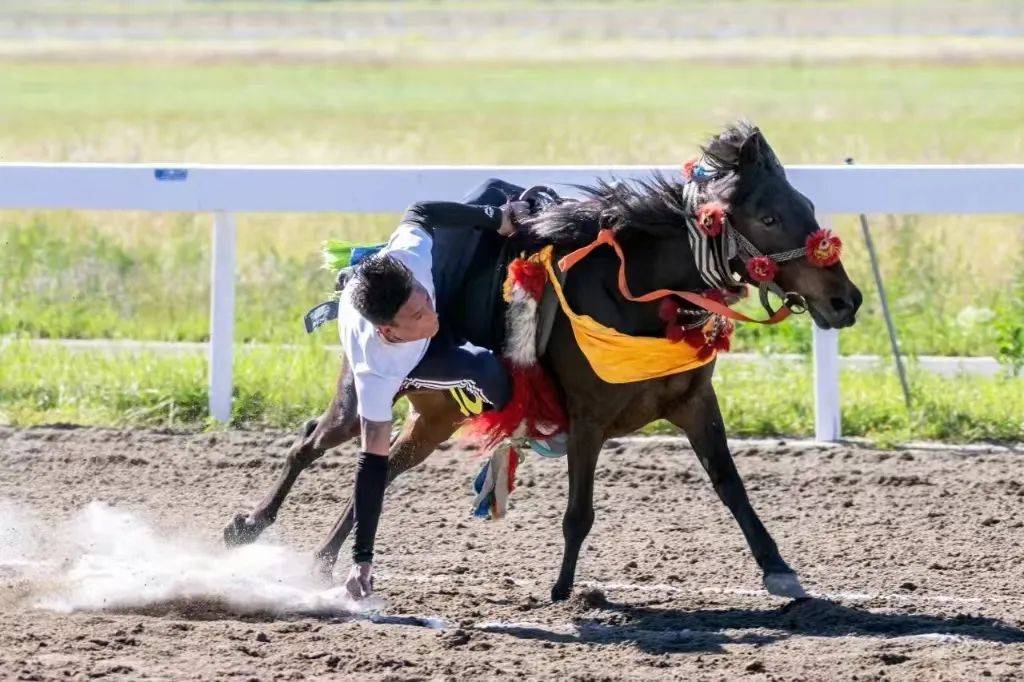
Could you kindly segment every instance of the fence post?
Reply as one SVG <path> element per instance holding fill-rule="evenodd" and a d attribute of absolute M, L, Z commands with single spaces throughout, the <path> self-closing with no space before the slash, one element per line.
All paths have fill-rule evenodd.
<path fill-rule="evenodd" d="M 819 441 L 837 441 L 841 436 L 841 419 L 839 385 L 840 360 L 839 353 L 839 333 L 836 329 L 823 330 L 812 324 L 814 381 L 815 419 L 815 438 Z M 822 227 L 831 228 L 833 221 L 829 215 L 819 221 Z"/>
<path fill-rule="evenodd" d="M 230 421 L 232 409 L 233 375 L 233 338 L 234 334 L 236 226 L 233 214 L 223 211 L 217 211 L 214 216 L 211 265 L 211 300 L 209 362 L 209 413 L 213 419 L 225 423 Z"/>

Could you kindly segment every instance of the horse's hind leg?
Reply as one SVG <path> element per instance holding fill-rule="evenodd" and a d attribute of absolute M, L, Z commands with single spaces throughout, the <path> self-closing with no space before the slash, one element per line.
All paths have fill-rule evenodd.
<path fill-rule="evenodd" d="M 270 491 L 250 513 L 237 514 L 224 529 L 224 540 L 227 545 L 232 546 L 250 543 L 256 540 L 265 529 L 274 523 L 279 509 L 300 473 L 328 450 L 357 435 L 359 431 L 356 396 L 351 374 L 345 365 L 339 379 L 335 396 L 330 406 L 319 419 L 307 421 L 285 457 L 285 465 Z"/>
<path fill-rule="evenodd" d="M 567 507 L 563 519 L 564 550 L 560 574 L 551 592 L 552 601 L 566 600 L 572 591 L 579 554 L 582 544 L 591 529 L 594 520 L 593 499 L 593 486 L 596 466 L 603 441 L 602 430 L 595 425 L 573 420 L 568 439 L 568 458 L 569 491 Z"/>
<path fill-rule="evenodd" d="M 415 410 L 410 413 L 400 434 L 391 445 L 388 478 L 389 483 L 402 473 L 420 464 L 442 443 L 450 438 L 463 418 L 456 404 L 446 393 L 432 392 L 408 396 Z M 353 505 L 350 499 L 325 541 L 315 553 L 322 574 L 328 579 L 331 575 L 341 547 L 353 527 Z"/>
<path fill-rule="evenodd" d="M 762 572 L 766 590 L 777 596 L 800 598 L 806 595 L 795 573 L 782 558 L 774 541 L 752 507 L 728 447 L 723 421 L 714 391 L 709 381 L 698 388 L 692 397 L 667 414 L 666 418 L 685 432 L 700 462 L 707 472 L 717 494 L 736 519 Z"/>

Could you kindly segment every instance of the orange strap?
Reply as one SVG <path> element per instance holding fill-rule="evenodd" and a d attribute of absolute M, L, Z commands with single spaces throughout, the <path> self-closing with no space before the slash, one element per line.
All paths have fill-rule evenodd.
<path fill-rule="evenodd" d="M 614 249 L 620 261 L 618 280 L 620 292 L 626 299 L 635 302 L 650 302 L 672 295 L 679 297 L 710 312 L 735 320 L 763 324 L 775 324 L 785 319 L 791 314 L 791 310 L 784 306 L 767 319 L 759 321 L 732 309 L 720 302 L 692 292 L 659 289 L 640 296 L 634 296 L 627 286 L 624 254 L 611 229 L 601 229 L 593 242 L 566 255 L 558 261 L 560 270 L 565 272 L 599 246 L 608 245 Z"/>

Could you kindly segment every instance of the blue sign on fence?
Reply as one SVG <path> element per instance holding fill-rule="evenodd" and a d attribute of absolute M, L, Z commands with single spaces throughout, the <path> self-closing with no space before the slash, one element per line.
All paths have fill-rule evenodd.
<path fill-rule="evenodd" d="M 188 174 L 188 170 L 181 168 L 159 168 L 154 170 L 155 179 L 158 181 L 186 181 Z"/>

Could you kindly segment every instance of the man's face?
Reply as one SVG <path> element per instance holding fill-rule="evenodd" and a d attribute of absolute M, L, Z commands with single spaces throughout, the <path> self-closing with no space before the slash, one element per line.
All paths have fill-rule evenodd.
<path fill-rule="evenodd" d="M 431 338 L 438 332 L 439 326 L 438 318 L 431 299 L 426 290 L 421 286 L 417 284 L 407 300 L 399 310 L 395 316 L 392 324 L 378 326 L 378 330 L 390 342 L 408 342 Z"/>

